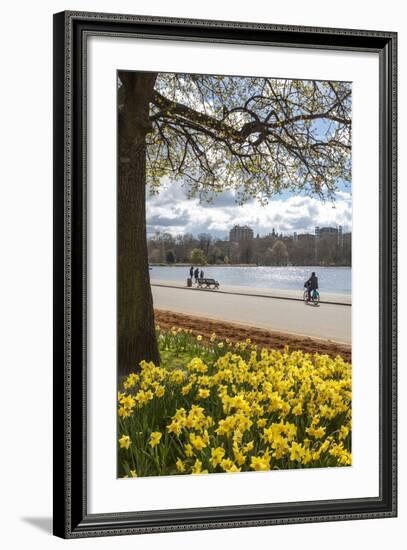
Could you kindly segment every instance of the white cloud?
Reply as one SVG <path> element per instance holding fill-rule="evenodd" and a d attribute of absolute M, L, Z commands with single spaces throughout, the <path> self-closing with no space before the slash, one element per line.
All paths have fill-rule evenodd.
<path fill-rule="evenodd" d="M 157 231 L 170 233 L 174 235 L 187 232 L 196 235 L 203 232 L 207 232 L 221 238 L 227 236 L 232 226 L 236 224 L 242 225 L 246 224 L 253 228 L 254 232 L 262 235 L 270 233 L 274 227 L 276 231 L 286 234 L 310 232 L 314 232 L 315 226 L 329 226 L 342 225 L 345 231 L 351 230 L 352 224 L 352 198 L 350 192 L 340 191 L 336 194 L 335 204 L 328 202 L 323 203 L 318 199 L 309 197 L 290 195 L 270 201 L 268 205 L 264 206 L 259 205 L 257 201 L 251 201 L 241 206 L 236 204 L 234 193 L 230 191 L 214 199 L 213 203 L 205 203 L 201 204 L 198 198 L 188 199 L 186 195 L 186 190 L 178 184 L 173 184 L 166 181 L 158 195 L 147 198 L 147 220 L 148 230 L 150 234 Z"/>

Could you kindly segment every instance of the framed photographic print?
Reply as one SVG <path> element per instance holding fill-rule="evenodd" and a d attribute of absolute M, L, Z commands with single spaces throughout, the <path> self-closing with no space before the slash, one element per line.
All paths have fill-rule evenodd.
<path fill-rule="evenodd" d="M 391 32 L 286 26 L 63 11 L 54 16 L 54 534 L 65 538 L 386 517 L 396 516 L 396 34 Z"/>

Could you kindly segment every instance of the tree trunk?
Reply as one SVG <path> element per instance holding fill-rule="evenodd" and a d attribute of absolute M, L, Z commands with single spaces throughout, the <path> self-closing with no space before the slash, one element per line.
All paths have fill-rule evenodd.
<path fill-rule="evenodd" d="M 125 375 L 130 372 L 138 370 L 140 361 L 145 360 L 159 364 L 160 360 L 155 329 L 153 304 L 150 284 L 146 232 L 146 134 L 151 131 L 151 123 L 149 117 L 149 105 L 157 74 L 128 72 L 119 75 L 123 88 L 120 95 L 119 130 L 119 167 L 117 197 L 118 250 L 117 283 L 118 301 L 117 305 L 118 323 L 118 375 Z"/>

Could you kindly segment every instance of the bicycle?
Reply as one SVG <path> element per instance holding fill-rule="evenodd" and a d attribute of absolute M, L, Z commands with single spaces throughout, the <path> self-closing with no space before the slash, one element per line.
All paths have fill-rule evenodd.
<path fill-rule="evenodd" d="M 318 306 L 320 301 L 320 294 L 319 294 L 318 290 L 314 289 L 311 293 L 311 300 L 308 300 L 308 290 L 306 289 L 305 288 L 303 297 L 305 304 L 313 304 L 314 306 Z"/>

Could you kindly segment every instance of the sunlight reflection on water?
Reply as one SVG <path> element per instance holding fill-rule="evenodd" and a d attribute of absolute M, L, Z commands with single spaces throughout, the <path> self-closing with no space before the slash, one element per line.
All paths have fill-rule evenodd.
<path fill-rule="evenodd" d="M 304 283 L 310 276 L 312 271 L 315 271 L 319 279 L 319 288 L 323 291 L 336 293 L 351 294 L 351 267 L 316 267 L 310 266 L 300 267 L 296 266 L 278 267 L 269 267 L 265 266 L 253 267 L 235 266 L 231 267 L 219 266 L 206 266 L 202 268 L 206 277 L 214 278 L 224 285 L 247 286 L 257 288 L 298 290 L 303 288 Z M 178 266 L 152 266 L 150 273 L 151 280 L 164 280 L 182 282 L 189 276 L 189 268 Z"/>

